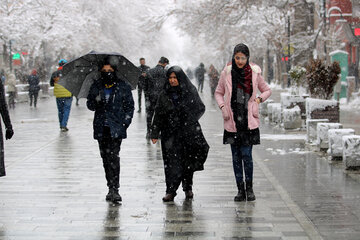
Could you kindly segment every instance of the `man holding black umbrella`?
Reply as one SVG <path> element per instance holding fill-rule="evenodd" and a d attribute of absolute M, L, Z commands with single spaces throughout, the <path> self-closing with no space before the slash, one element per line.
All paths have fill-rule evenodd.
<path fill-rule="evenodd" d="M 93 82 L 90 88 L 87 98 L 87 106 L 90 111 L 95 111 L 93 124 L 94 134 L 94 138 L 98 141 L 100 152 L 102 159 L 109 191 L 106 196 L 106 200 L 116 202 L 123 201 L 119 193 L 120 163 L 119 153 L 122 140 L 127 137 L 127 129 L 132 121 L 134 110 L 134 103 L 130 85 L 118 77 L 116 73 L 118 67 L 110 57 L 104 60 L 99 66 L 101 77 Z"/>

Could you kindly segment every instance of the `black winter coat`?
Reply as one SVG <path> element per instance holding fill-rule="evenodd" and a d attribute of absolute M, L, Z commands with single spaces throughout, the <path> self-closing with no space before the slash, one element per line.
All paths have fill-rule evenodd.
<path fill-rule="evenodd" d="M 104 85 L 101 80 L 96 80 L 92 85 L 89 92 L 87 99 L 87 106 L 90 111 L 95 111 L 93 123 L 94 135 L 94 139 L 101 139 L 103 135 L 103 131 L 105 119 L 107 119 L 111 134 L 111 138 L 118 138 L 125 139 L 127 135 L 126 131 L 130 124 L 132 120 L 134 111 L 134 103 L 130 85 L 123 81 L 119 80 L 113 85 L 113 90 L 107 103 L 105 99 Z"/>
<path fill-rule="evenodd" d="M 149 77 L 145 83 L 144 92 L 145 92 L 145 96 L 150 103 L 152 104 L 156 104 L 157 99 L 159 95 L 163 89 L 166 80 L 167 82 L 165 69 L 161 65 L 157 65 L 157 66 L 149 70 Z"/>
<path fill-rule="evenodd" d="M 29 91 L 29 92 L 34 93 L 38 92 L 40 90 L 39 81 L 39 77 L 36 75 L 31 75 L 28 77 Z"/>
<path fill-rule="evenodd" d="M 9 115 L 6 102 L 5 100 L 4 87 L 2 81 L 0 81 L 0 113 L 6 129 L 12 129 L 12 126 Z M 0 177 L 6 175 L 5 169 L 4 152 L 4 143 L 2 130 L 1 121 L 0 122 L 0 168 Z"/>
<path fill-rule="evenodd" d="M 138 88 L 142 88 L 141 89 L 145 88 L 145 85 L 149 78 L 149 74 L 148 72 L 150 68 L 149 66 L 145 65 L 140 65 L 138 68 L 140 69 L 141 73 L 146 73 L 146 76 L 145 77 L 142 75 L 139 76 L 138 84 Z"/>
<path fill-rule="evenodd" d="M 161 141 L 164 161 L 166 162 L 168 157 L 167 151 L 168 152 L 176 150 L 179 161 L 184 161 L 187 166 L 194 171 L 203 170 L 203 165 L 207 157 L 209 147 L 203 135 L 200 125 L 198 121 L 205 111 L 205 107 L 200 98 L 197 91 L 180 67 L 174 66 L 168 70 L 167 75 L 170 75 L 170 73 L 175 72 L 180 85 L 176 91 L 166 82 L 164 89 L 159 96 L 156 106 L 151 128 L 150 138 L 155 139 L 161 137 Z M 178 103 L 174 103 L 174 94 L 179 97 Z"/>
<path fill-rule="evenodd" d="M 200 82 L 204 81 L 205 76 L 204 76 L 206 72 L 205 68 L 202 66 L 198 66 L 195 71 L 195 76 L 198 82 Z"/>

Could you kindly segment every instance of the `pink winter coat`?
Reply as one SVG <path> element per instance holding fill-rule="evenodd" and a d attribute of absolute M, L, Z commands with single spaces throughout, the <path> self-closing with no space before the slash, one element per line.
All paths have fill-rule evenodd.
<path fill-rule="evenodd" d="M 261 92 L 260 96 L 264 102 L 271 94 L 271 90 L 261 75 L 261 68 L 255 64 L 249 63 L 252 70 L 252 85 L 253 91 L 251 96 L 248 102 L 248 127 L 250 130 L 258 128 L 260 124 L 259 115 L 259 104 L 255 101 L 258 90 Z M 223 105 L 225 110 L 230 116 L 229 120 L 224 120 L 224 127 L 226 131 L 231 132 L 237 132 L 236 128 L 232 110 L 231 107 L 232 81 L 231 72 L 232 66 L 228 64 L 224 69 L 221 74 L 215 93 L 215 98 L 220 109 Z"/>

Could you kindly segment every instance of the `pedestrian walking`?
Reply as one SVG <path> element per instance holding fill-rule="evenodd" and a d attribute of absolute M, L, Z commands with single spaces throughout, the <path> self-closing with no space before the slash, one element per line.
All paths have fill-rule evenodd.
<path fill-rule="evenodd" d="M 165 57 L 161 57 L 158 62 L 157 66 L 149 70 L 148 74 L 149 76 L 148 80 L 145 83 L 144 93 L 145 93 L 146 114 L 147 126 L 147 130 L 146 139 L 150 139 L 149 135 L 150 133 L 151 124 L 154 113 L 154 111 L 158 97 L 163 88 L 164 85 L 167 80 L 166 79 L 166 72 L 165 67 L 169 64 L 169 60 Z"/>
<path fill-rule="evenodd" d="M 207 157 L 209 147 L 203 135 L 199 121 L 205 110 L 205 106 L 200 98 L 196 88 L 190 81 L 181 68 L 177 66 L 173 66 L 166 72 L 167 81 L 164 85 L 162 92 L 159 95 L 152 123 L 150 136 L 154 145 L 160 137 L 164 164 L 166 187 L 166 195 L 161 199 L 165 202 L 172 201 L 181 182 L 186 199 L 192 199 L 194 194 L 192 192 L 193 178 L 194 171 L 199 171 L 204 169 L 203 165 Z"/>
<path fill-rule="evenodd" d="M 56 98 L 60 128 L 61 131 L 64 132 L 68 131 L 67 125 L 70 114 L 73 97 L 71 93 L 66 89 L 62 86 L 58 84 L 59 78 L 60 80 L 62 68 L 67 62 L 65 59 L 61 59 L 58 64 L 59 66 L 57 70 L 58 71 L 53 72 L 51 76 L 50 83 L 51 86 L 54 86 L 54 94 Z"/>
<path fill-rule="evenodd" d="M 235 46 L 233 53 L 231 64 L 225 67 L 221 74 L 220 79 L 215 92 L 215 98 L 222 113 L 224 121 L 224 128 L 223 144 L 230 144 L 232 155 L 233 167 L 238 190 L 238 194 L 235 196 L 234 201 L 254 201 L 256 198 L 253 189 L 253 168 L 252 149 L 253 145 L 260 144 L 259 119 L 259 104 L 265 101 L 271 95 L 271 91 L 261 75 L 261 70 L 259 66 L 249 62 L 250 53 L 249 49 L 246 45 L 241 43 Z M 246 192 L 245 190 L 243 172 L 245 173 Z M 257 97 L 258 90 L 262 93 Z"/>
<path fill-rule="evenodd" d="M 202 93 L 203 92 L 203 88 L 205 76 L 206 71 L 203 63 L 200 63 L 198 67 L 195 70 L 195 77 L 197 81 L 198 85 L 198 91 Z"/>
<path fill-rule="evenodd" d="M 10 73 L 8 78 L 7 81 L 7 85 L 8 101 L 9 109 L 14 109 L 15 107 L 15 101 L 17 92 L 16 83 L 16 78 L 14 74 L 12 73 Z"/>
<path fill-rule="evenodd" d="M 144 90 L 145 84 L 149 77 L 148 76 L 148 72 L 150 68 L 149 66 L 145 65 L 145 57 L 144 59 L 143 57 L 139 59 L 140 63 L 139 70 L 140 68 L 141 74 L 139 77 L 138 84 L 138 111 L 136 112 L 140 113 L 141 111 L 141 103 L 142 93 Z"/>
<path fill-rule="evenodd" d="M 0 72 L 0 76 L 3 86 L 5 85 L 6 77 L 4 69 L 1 69 Z"/>
<path fill-rule="evenodd" d="M 14 133 L 10 119 L 9 114 L 6 103 L 4 90 L 4 86 L 1 80 L 0 83 L 0 112 L 1 116 L 6 128 L 5 137 L 6 140 L 11 139 Z M 6 174 L 5 168 L 4 153 L 4 145 L 2 129 L 1 124 L 1 120 L 0 123 L 0 172 L 0 177 L 5 176 Z"/>
<path fill-rule="evenodd" d="M 123 201 L 119 193 L 120 181 L 120 158 L 119 156 L 121 141 L 127 137 L 127 129 L 132 121 L 134 110 L 134 103 L 130 85 L 116 76 L 116 65 L 113 65 L 110 59 L 106 59 L 104 63 L 100 65 L 101 75 L 100 79 L 94 81 L 90 88 L 87 98 L 87 106 L 90 111 L 95 111 L 94 115 L 93 126 L 94 133 L 93 136 L 98 142 L 99 147 L 109 191 L 105 200 L 114 202 Z"/>
<path fill-rule="evenodd" d="M 211 95 L 213 98 L 219 79 L 219 73 L 212 64 L 211 64 L 209 68 L 209 74 L 208 72 L 209 79 L 209 83 L 211 91 Z"/>
<path fill-rule="evenodd" d="M 35 109 L 37 105 L 37 101 L 39 90 L 40 92 L 39 78 L 37 74 L 37 73 L 36 69 L 33 69 L 31 73 L 32 74 L 28 76 L 29 92 L 30 104 L 30 108 L 34 102 L 34 104 Z"/>

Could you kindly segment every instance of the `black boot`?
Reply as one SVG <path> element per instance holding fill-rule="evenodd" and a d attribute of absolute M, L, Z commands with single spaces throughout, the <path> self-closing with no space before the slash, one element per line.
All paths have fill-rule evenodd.
<path fill-rule="evenodd" d="M 176 195 L 176 193 L 166 193 L 166 195 L 162 198 L 163 202 L 169 202 L 174 201 L 174 199 Z"/>
<path fill-rule="evenodd" d="M 109 188 L 109 191 L 107 195 L 106 196 L 106 200 L 108 201 L 117 202 L 122 201 L 122 199 L 120 195 L 119 194 L 118 189 L 114 188 Z"/>
<path fill-rule="evenodd" d="M 244 201 L 246 200 L 245 189 L 244 182 L 237 182 L 238 192 L 239 193 L 235 196 L 234 201 Z"/>
<path fill-rule="evenodd" d="M 247 201 L 254 201 L 256 199 L 255 195 L 253 191 L 253 185 L 252 181 L 246 181 L 246 195 Z"/>

